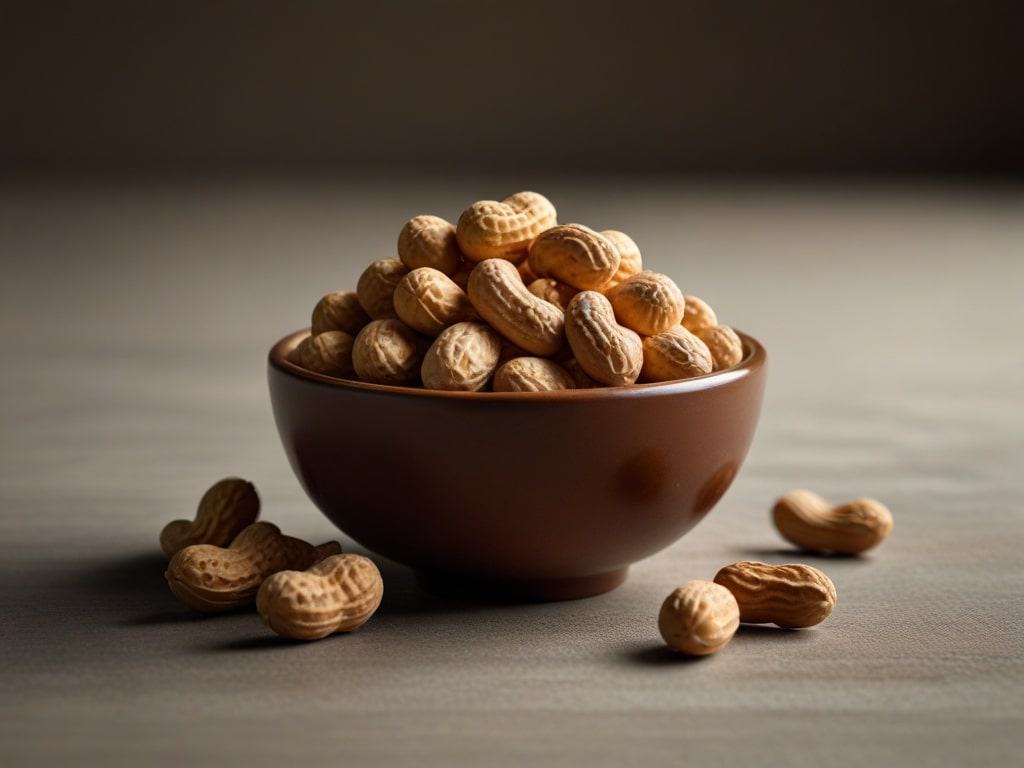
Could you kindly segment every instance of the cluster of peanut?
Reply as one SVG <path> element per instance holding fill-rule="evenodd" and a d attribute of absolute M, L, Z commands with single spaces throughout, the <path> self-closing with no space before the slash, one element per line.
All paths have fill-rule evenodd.
<path fill-rule="evenodd" d="M 722 568 L 712 581 L 693 580 L 674 590 L 663 602 L 658 619 L 659 630 L 666 643 L 673 648 L 691 655 L 707 655 L 718 651 L 729 643 L 741 623 L 771 623 L 789 629 L 804 628 L 818 624 L 830 615 L 836 603 L 836 590 L 828 576 L 818 569 L 802 564 L 774 565 L 744 560 Z"/>
<path fill-rule="evenodd" d="M 736 366 L 744 356 L 741 340 L 730 327 L 719 325 L 714 310 L 698 297 L 684 295 L 669 276 L 644 269 L 640 251 L 629 235 L 611 229 L 599 232 L 578 224 L 558 224 L 555 209 L 543 195 L 521 191 L 501 201 L 477 201 L 463 212 L 456 225 L 433 215 L 418 215 L 405 224 L 398 238 L 398 258 L 376 260 L 361 274 L 355 291 L 337 291 L 324 296 L 313 310 L 311 335 L 296 348 L 292 361 L 314 372 L 380 384 L 416 385 L 442 390 L 542 391 L 677 380 Z"/>
<path fill-rule="evenodd" d="M 743 560 L 722 568 L 712 581 L 693 580 L 674 590 L 663 602 L 658 619 L 659 632 L 669 646 L 688 655 L 707 655 L 717 652 L 730 642 L 741 623 L 771 623 L 784 628 L 797 629 L 816 625 L 830 615 L 836 603 L 836 590 L 830 578 L 820 570 L 804 564 L 775 565 Z M 862 498 L 834 506 L 813 492 L 801 489 L 788 492 L 777 500 L 772 511 L 773 521 L 782 536 L 805 551 L 820 554 L 858 555 L 876 546 L 888 536 L 893 527 L 892 515 L 886 507 L 873 499 Z"/>
<path fill-rule="evenodd" d="M 317 546 L 282 534 L 278 526 L 257 520 L 261 503 L 251 482 L 229 477 L 213 485 L 201 498 L 195 519 L 171 521 L 160 534 L 161 547 L 170 559 L 165 576 L 172 592 L 182 603 L 200 612 L 215 613 L 254 604 L 263 621 L 279 635 L 310 641 L 361 627 L 375 613 L 383 598 L 383 579 L 371 559 L 342 552 L 336 540 Z M 667 645 L 690 655 L 714 654 L 730 642 L 741 623 L 772 623 L 785 628 L 805 628 L 819 623 L 829 616 L 836 603 L 836 589 L 827 574 L 804 564 L 774 565 L 743 560 L 720 569 L 713 582 L 693 580 L 674 590 L 663 602 L 658 619 L 659 630 Z M 831 554 L 859 554 L 881 543 L 893 529 L 892 515 L 884 505 L 866 497 L 835 506 L 808 490 L 793 490 L 779 499 L 771 512 L 779 533 L 806 551 Z"/>
<path fill-rule="evenodd" d="M 348 632 L 364 624 L 380 606 L 384 586 L 378 569 L 368 558 L 343 553 L 337 540 L 317 546 L 283 534 L 277 526 L 267 522 L 257 522 L 260 504 L 253 484 L 237 478 L 227 478 L 213 485 L 202 497 L 194 520 L 175 520 L 163 528 L 159 543 L 170 559 L 165 576 L 172 593 L 189 608 L 211 614 L 254 604 L 266 625 L 282 636 L 306 640 L 318 639 L 336 632 Z"/>

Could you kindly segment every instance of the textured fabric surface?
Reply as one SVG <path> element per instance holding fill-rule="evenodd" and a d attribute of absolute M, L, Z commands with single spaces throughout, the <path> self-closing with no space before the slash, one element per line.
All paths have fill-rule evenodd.
<path fill-rule="evenodd" d="M 0 199 L 0 325 L 5 359 L 0 369 L 0 648 L 0 754 L 5 764 L 310 764 L 340 761 L 387 765 L 609 765 L 679 762 L 707 766 L 769 761 L 789 765 L 1007 765 L 1022 759 L 1024 716 L 1024 510 L 1024 363 L 1018 338 L 1024 319 L 1024 194 L 1007 188 L 684 186 L 597 180 L 579 187 L 533 179 L 454 184 L 30 185 L 4 187 Z M 287 466 L 270 417 L 264 371 L 266 349 L 277 337 L 306 323 L 321 293 L 353 286 L 365 262 L 392 254 L 403 220 L 424 211 L 452 218 L 473 198 L 502 196 L 524 185 L 549 193 L 564 220 L 627 231 L 638 241 L 648 264 L 712 303 L 722 319 L 761 338 L 770 354 L 769 386 L 762 422 L 748 461 L 728 494 L 702 524 L 672 547 L 634 567 L 626 585 L 605 596 L 564 604 L 493 606 L 454 602 L 422 593 L 407 570 L 384 561 L 385 603 L 372 622 L 352 635 L 306 645 L 278 642 L 251 612 L 198 618 L 174 602 L 163 581 L 157 534 L 166 520 L 190 516 L 203 489 L 224 474 L 252 478 L 262 495 L 264 516 L 291 534 L 322 542 L 337 533 L 307 501 Z M 839 592 L 838 608 L 820 628 L 799 632 L 746 626 L 721 654 L 701 661 L 684 662 L 661 649 L 654 617 L 671 588 L 739 559 L 807 562 L 829 572 Z M 838 499 L 871 494 L 890 505 L 897 523 L 891 539 L 864 559 L 826 559 L 796 555 L 775 535 L 767 515 L 775 496 L 798 485 Z"/>

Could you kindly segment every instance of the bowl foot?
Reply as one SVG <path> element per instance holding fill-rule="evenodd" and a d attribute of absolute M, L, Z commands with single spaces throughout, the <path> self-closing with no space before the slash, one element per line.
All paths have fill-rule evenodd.
<path fill-rule="evenodd" d="M 499 603 L 547 602 L 573 600 L 603 594 L 620 586 L 626 579 L 628 571 L 628 567 L 603 573 L 580 577 L 526 580 L 499 580 L 421 570 L 416 571 L 417 580 L 425 590 L 442 596 L 463 598 L 482 602 Z"/>

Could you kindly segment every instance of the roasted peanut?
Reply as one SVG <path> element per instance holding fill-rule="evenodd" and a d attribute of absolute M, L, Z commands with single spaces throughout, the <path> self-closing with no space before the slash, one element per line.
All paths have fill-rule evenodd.
<path fill-rule="evenodd" d="M 353 337 L 344 331 L 329 331 L 305 338 L 296 349 L 296 359 L 303 368 L 320 374 L 343 377 L 351 376 L 354 371 L 352 361 Z"/>
<path fill-rule="evenodd" d="M 566 311 L 565 329 L 567 338 L 575 358 L 586 373 L 594 380 L 610 386 L 619 386 L 634 383 L 638 378 L 643 361 L 642 339 L 633 331 L 617 324 L 611 304 L 605 296 L 595 291 L 583 291 L 573 298 Z"/>
<path fill-rule="evenodd" d="M 497 367 L 502 345 L 500 336 L 486 324 L 475 322 L 462 322 L 451 326 L 443 331 L 431 345 L 424 357 L 421 374 L 424 386 L 431 389 L 446 390 L 477 391 L 485 387 Z"/>
<path fill-rule="evenodd" d="M 317 304 L 313 311 L 311 321 L 311 332 L 313 336 L 330 331 L 342 331 L 354 337 L 362 327 L 370 321 L 370 317 L 366 313 L 359 302 L 357 294 L 353 291 L 335 291 L 324 296 Z"/>
<path fill-rule="evenodd" d="M 165 526 L 160 535 L 160 547 L 169 558 L 185 547 L 195 544 L 210 544 L 225 547 L 244 529 L 253 523 L 259 515 L 260 501 L 253 484 L 243 479 L 231 477 L 218 481 L 205 492 L 200 500 L 194 521 L 176 519 Z"/>
<path fill-rule="evenodd" d="M 569 302 L 579 291 L 571 286 L 559 282 L 551 278 L 539 278 L 528 284 L 528 289 L 530 293 L 556 306 L 564 312 Z"/>
<path fill-rule="evenodd" d="M 546 198 L 534 192 L 524 191 L 515 194 L 500 201 L 478 201 L 463 212 L 457 224 L 456 234 L 459 247 L 469 260 L 478 262 L 493 258 L 499 258 L 517 262 L 524 256 L 531 242 L 542 232 L 556 223 L 556 210 Z"/>
<path fill-rule="evenodd" d="M 443 218 L 431 215 L 419 215 L 409 220 L 401 230 L 398 240 L 398 254 L 402 263 L 412 270 L 423 267 L 433 268 L 449 276 L 453 275 L 462 267 L 462 255 L 457 243 L 455 227 Z"/>
<path fill-rule="evenodd" d="M 257 609 L 264 622 L 277 634 L 298 640 L 316 640 L 337 632 L 349 632 L 363 625 L 379 607 L 383 596 L 383 582 L 377 567 L 367 558 L 352 554 L 330 556 L 304 570 L 285 570 L 273 574 L 262 583 L 257 596 Z"/>
<path fill-rule="evenodd" d="M 471 274 L 468 286 L 468 296 L 479 315 L 504 337 L 521 348 L 536 355 L 547 356 L 556 353 L 563 345 L 564 314 L 559 308 L 531 294 L 522 282 L 514 265 L 501 259 L 490 259 L 478 264 Z"/>
<path fill-rule="evenodd" d="M 529 255 L 530 266 L 535 274 L 541 277 L 552 277 L 579 290 L 596 290 L 606 285 L 617 272 L 621 261 L 619 250 L 601 234 L 579 224 L 568 224 L 553 227 L 540 234 L 530 246 Z"/>
<path fill-rule="evenodd" d="M 635 240 L 619 230 L 595 231 L 580 224 L 558 225 L 555 207 L 542 195 L 524 190 L 501 201 L 480 200 L 464 210 L 455 226 L 439 216 L 419 215 L 406 222 L 398 236 L 398 258 L 374 261 L 360 276 L 356 292 L 337 291 L 322 298 L 312 314 L 312 337 L 338 331 L 353 335 L 351 369 L 365 382 L 416 386 L 425 369 L 434 373 L 440 388 L 486 388 L 499 367 L 517 357 L 548 358 L 561 367 L 577 387 L 630 385 L 642 374 L 646 382 L 673 380 L 703 374 L 707 359 L 715 372 L 739 363 L 744 353 L 742 341 L 729 327 L 719 326 L 713 309 L 696 296 L 683 296 L 670 277 L 643 269 L 643 258 Z M 476 370 L 484 358 L 468 361 L 470 373 L 460 373 L 451 361 L 424 360 L 432 340 L 457 323 L 480 321 L 492 327 L 503 340 L 496 370 Z M 344 336 L 307 339 L 290 352 L 290 360 L 310 370 L 348 378 Z M 512 383 L 511 374 L 537 363 L 520 363 L 502 376 L 496 387 L 541 386 L 529 380 L 532 369 L 521 384 Z M 578 295 L 588 290 L 605 295 L 610 304 Z M 573 301 L 578 311 L 571 331 L 565 318 Z M 542 386 L 561 386 L 564 380 L 557 376 Z M 394 320 L 400 324 L 376 325 L 379 320 Z"/>
<path fill-rule="evenodd" d="M 650 271 L 643 271 L 626 279 L 605 292 L 614 310 L 618 323 L 643 335 L 653 335 L 671 330 L 679 326 L 684 314 L 685 302 L 683 295 L 674 282 L 665 275 Z"/>
<path fill-rule="evenodd" d="M 549 391 L 575 388 L 574 380 L 568 372 L 556 363 L 543 358 L 531 357 L 516 357 L 503 364 L 495 373 L 493 387 L 494 391 L 520 392 Z"/>
<path fill-rule="evenodd" d="M 608 284 L 602 287 L 602 292 L 606 292 L 609 288 L 642 271 L 642 259 L 640 251 L 636 243 L 625 233 L 615 230 L 605 230 L 600 233 L 613 244 L 618 251 L 620 256 L 619 268 Z"/>
<path fill-rule="evenodd" d="M 711 355 L 703 341 L 680 325 L 672 330 L 643 338 L 643 366 L 641 372 L 641 380 L 648 382 L 659 382 L 683 379 L 710 373 L 713 365 Z"/>
<path fill-rule="evenodd" d="M 773 565 L 758 562 L 744 561 L 722 568 L 713 580 L 731 591 L 739 606 L 741 621 L 751 623 L 772 623 L 785 628 L 804 628 L 818 624 L 830 615 L 836 603 L 836 590 L 828 576 L 819 570 L 803 564 Z"/>
<path fill-rule="evenodd" d="M 359 302 L 368 315 L 374 319 L 396 318 L 393 302 L 393 294 L 398 283 L 408 273 L 409 268 L 398 259 L 382 259 L 373 262 L 361 275 L 357 283 L 357 294 Z"/>
<path fill-rule="evenodd" d="M 728 644 L 736 632 L 740 621 L 740 612 L 735 598 L 727 589 L 709 581 L 693 580 L 674 590 L 665 600 L 660 611 L 658 621 L 659 630 L 664 640 L 670 647 L 691 655 L 708 655 L 716 652 Z"/>
<path fill-rule="evenodd" d="M 708 304 L 698 297 L 690 295 L 685 295 L 685 309 L 682 324 L 686 329 L 695 334 L 706 328 L 717 325 L 717 318 L 715 312 Z"/>
<path fill-rule="evenodd" d="M 427 267 L 414 269 L 402 278 L 394 291 L 394 307 L 399 318 L 414 330 L 432 337 L 438 336 L 447 326 L 473 318 L 475 312 L 464 291 L 441 271 Z"/>
<path fill-rule="evenodd" d="M 372 383 L 395 385 L 407 384 L 415 380 L 421 357 L 421 348 L 419 339 L 409 327 L 397 319 L 374 320 L 363 328 L 355 338 L 352 356 L 354 370 L 361 380 Z"/>
<path fill-rule="evenodd" d="M 165 576 L 172 591 L 181 602 L 198 611 L 213 612 L 228 610 L 250 602 L 254 599 L 261 583 L 270 575 L 283 569 L 304 569 L 330 555 L 338 554 L 341 550 L 339 542 L 332 541 L 316 547 L 298 539 L 283 535 L 277 526 L 267 522 L 257 522 L 244 529 L 227 548 L 205 544 L 184 547 L 171 558 Z"/>
<path fill-rule="evenodd" d="M 773 508 L 774 524 L 784 538 L 803 549 L 819 552 L 847 554 L 859 554 L 879 545 L 893 529 L 893 519 L 889 509 L 871 498 L 860 498 L 843 504 L 833 505 L 817 494 L 807 490 L 792 490 L 778 499 Z"/>
<path fill-rule="evenodd" d="M 733 329 L 727 326 L 715 325 L 701 330 L 697 335 L 707 346 L 712 356 L 714 365 L 712 370 L 717 371 L 726 369 L 738 364 L 743 359 L 743 349 L 742 342 Z"/>

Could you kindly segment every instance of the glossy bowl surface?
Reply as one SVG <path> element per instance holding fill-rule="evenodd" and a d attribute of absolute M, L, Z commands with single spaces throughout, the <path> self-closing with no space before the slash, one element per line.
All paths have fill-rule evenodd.
<path fill-rule="evenodd" d="M 416 569 L 431 582 L 481 592 L 544 600 L 576 598 L 607 591 L 622 583 L 629 565 L 668 546 L 692 528 L 725 493 L 743 462 L 755 431 L 764 392 L 766 353 L 758 341 L 741 333 L 747 355 L 734 369 L 682 381 L 624 387 L 539 393 L 446 392 L 371 384 L 323 376 L 297 367 L 287 357 L 309 330 L 288 334 L 270 350 L 268 376 L 274 416 L 287 457 L 309 497 L 342 531 L 370 550 Z"/>

